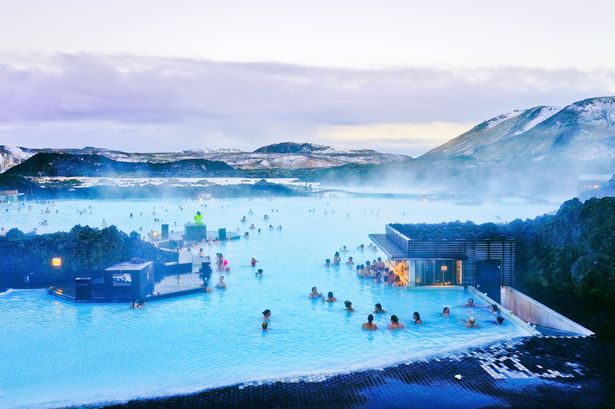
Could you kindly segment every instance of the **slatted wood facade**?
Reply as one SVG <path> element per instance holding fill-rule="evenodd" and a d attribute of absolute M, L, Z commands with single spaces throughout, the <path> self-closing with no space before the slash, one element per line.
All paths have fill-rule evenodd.
<path fill-rule="evenodd" d="M 501 277 L 501 285 L 514 285 L 515 262 L 516 252 L 514 240 L 504 239 L 457 239 L 447 240 L 443 239 L 433 240 L 413 240 L 406 236 L 391 225 L 386 225 L 385 235 L 370 235 L 371 239 L 391 258 L 398 259 L 404 258 L 410 260 L 462 260 L 462 269 L 463 285 L 474 286 L 477 278 L 476 264 L 480 262 L 496 262 L 500 265 Z"/>

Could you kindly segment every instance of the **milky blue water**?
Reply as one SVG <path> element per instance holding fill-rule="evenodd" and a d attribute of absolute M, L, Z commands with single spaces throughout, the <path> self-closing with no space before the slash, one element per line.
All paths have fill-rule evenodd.
<path fill-rule="evenodd" d="M 469 294 L 461 288 L 391 288 L 357 277 L 353 269 L 344 265 L 328 269 L 322 264 L 338 249 L 346 244 L 357 261 L 371 260 L 382 254 L 367 249 L 362 254 L 355 247 L 368 243 L 367 233 L 382 233 L 387 222 L 435 222 L 453 220 L 496 221 L 530 217 L 556 209 L 556 205 L 518 205 L 488 204 L 472 207 L 443 202 L 428 202 L 396 199 L 288 198 L 269 200 L 228 199 L 203 202 L 166 199 L 143 201 L 66 201 L 48 205 L 33 204 L 32 210 L 17 211 L 17 206 L 0 205 L 0 228 L 18 227 L 26 231 L 38 226 L 39 232 L 66 230 L 78 223 L 101 227 L 103 219 L 125 231 L 159 229 L 154 217 L 180 225 L 191 219 L 197 209 L 204 211 L 207 226 L 244 230 L 253 222 L 262 232 L 251 231 L 251 238 L 203 248 L 209 255 L 222 251 L 233 269 L 226 277 L 229 289 L 148 303 L 144 309 L 132 310 L 125 304 L 72 304 L 46 295 L 43 290 L 15 290 L 0 297 L 0 407 L 51 406 L 72 403 L 95 402 L 190 391 L 253 380 L 345 372 L 360 368 L 379 367 L 435 354 L 444 354 L 474 345 L 528 335 L 524 329 L 509 321 L 503 326 L 493 324 L 494 317 L 484 308 L 469 310 L 462 306 Z M 380 329 L 370 333 L 360 328 L 376 302 L 381 302 L 387 313 L 375 319 Z M 312 286 L 334 292 L 339 301 L 332 305 L 306 298 Z M 393 332 L 385 330 L 391 313 L 397 314 L 408 329 Z M 262 310 L 272 309 L 270 331 L 263 333 L 260 328 Z M 248 261 L 254 255 L 265 274 L 257 279 Z M 413 311 L 420 311 L 425 325 L 417 327 L 409 320 Z M 468 329 L 462 323 L 470 314 L 476 317 L 480 328 Z M 344 312 L 342 300 L 352 300 L 356 313 Z M 451 306 L 452 318 L 440 317 L 443 306 Z M 268 230 L 268 224 L 283 226 L 283 230 Z M 239 222 L 243 214 L 249 219 L 246 226 Z M 266 212 L 271 218 L 268 222 L 261 219 Z M 81 217 L 77 208 L 89 210 Z M 48 226 L 37 224 L 47 218 Z"/>

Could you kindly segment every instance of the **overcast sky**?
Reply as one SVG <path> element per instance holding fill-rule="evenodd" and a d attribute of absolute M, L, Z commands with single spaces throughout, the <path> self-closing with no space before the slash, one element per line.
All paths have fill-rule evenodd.
<path fill-rule="evenodd" d="M 615 94 L 615 54 L 612 44 L 615 34 L 615 5 L 609 1 L 380 1 L 154 1 L 0 1 L 0 144 L 61 147 L 98 146 L 133 151 L 175 150 L 229 147 L 251 150 L 268 143 L 290 140 L 323 143 L 345 148 L 367 148 L 417 155 L 459 134 L 479 122 L 507 111 L 539 105 L 565 105 L 588 97 Z"/>

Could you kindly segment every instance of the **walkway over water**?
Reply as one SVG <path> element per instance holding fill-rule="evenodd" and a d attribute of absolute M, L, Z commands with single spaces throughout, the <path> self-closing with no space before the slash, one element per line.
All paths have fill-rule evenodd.
<path fill-rule="evenodd" d="M 164 295 L 196 289 L 200 289 L 202 286 L 202 281 L 197 273 L 188 273 L 186 274 L 174 275 L 165 277 L 160 281 L 155 284 L 153 293 L 156 295 Z"/>

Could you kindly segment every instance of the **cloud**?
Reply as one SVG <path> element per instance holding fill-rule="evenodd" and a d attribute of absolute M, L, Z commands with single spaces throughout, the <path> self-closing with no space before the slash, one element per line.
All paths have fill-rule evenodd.
<path fill-rule="evenodd" d="M 231 63 L 184 59 L 81 54 L 25 55 L 0 54 L 0 136 L 6 144 L 72 146 L 91 145 L 92 138 L 108 147 L 129 150 L 178 150 L 195 148 L 228 146 L 249 149 L 280 140 L 319 141 L 328 138 L 333 142 L 352 143 L 353 147 L 394 146 L 395 150 L 416 153 L 417 146 L 428 149 L 460 132 L 460 125 L 475 123 L 514 109 L 540 105 L 565 105 L 584 98 L 615 93 L 615 71 L 546 70 L 512 67 L 473 69 L 438 69 L 425 67 L 373 70 L 355 70 L 266 63 Z M 46 130 L 52 130 L 54 139 L 50 140 Z"/>
<path fill-rule="evenodd" d="M 466 131 L 474 125 L 472 122 L 452 122 L 435 121 L 419 123 L 385 123 L 365 125 L 341 126 L 326 127 L 319 130 L 317 137 L 327 143 L 347 148 L 362 148 L 367 146 L 377 150 L 395 151 L 401 149 L 410 154 L 420 154 L 434 146 L 444 143 L 451 139 L 451 135 L 458 135 Z"/>

